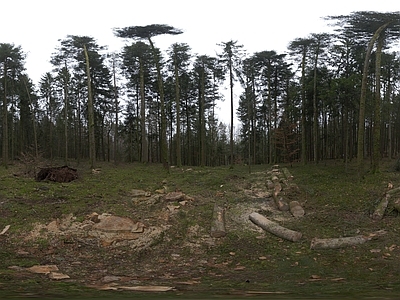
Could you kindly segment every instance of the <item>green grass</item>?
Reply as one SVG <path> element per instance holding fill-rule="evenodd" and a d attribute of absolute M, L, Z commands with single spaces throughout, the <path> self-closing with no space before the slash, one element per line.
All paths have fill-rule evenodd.
<path fill-rule="evenodd" d="M 209 231 L 214 202 L 228 207 L 227 214 L 235 212 L 229 208 L 252 201 L 241 191 L 245 187 L 262 179 L 263 173 L 253 174 L 270 170 L 270 166 L 252 166 L 252 175 L 246 166 L 207 168 L 194 167 L 172 168 L 168 174 L 159 164 L 127 164 L 116 166 L 109 164 L 99 164 L 101 172 L 94 175 L 85 163 L 74 167 L 78 169 L 79 179 L 69 183 L 39 182 L 21 173 L 19 166 L 11 166 L 8 170 L 0 168 L 0 230 L 10 223 L 10 230 L 0 238 L 0 291 L 11 296 L 13 291 L 21 294 L 78 296 L 83 295 L 107 296 L 112 294 L 87 289 L 78 282 L 53 282 L 42 276 L 26 276 L 7 268 L 11 265 L 26 267 L 47 262 L 34 255 L 24 256 L 18 255 L 18 242 L 23 232 L 31 229 L 35 222 L 47 223 L 72 212 L 80 221 L 94 211 L 100 213 L 106 212 L 135 219 L 150 219 L 156 225 L 158 221 L 157 216 L 163 208 L 163 203 L 138 203 L 132 200 L 130 192 L 138 189 L 147 191 L 153 194 L 164 187 L 169 191 L 181 191 L 194 199 L 188 206 L 183 206 L 169 219 L 170 229 L 151 244 L 151 248 L 141 253 L 130 253 L 130 249 L 112 250 L 102 249 L 94 253 L 93 260 L 103 258 L 118 262 L 122 259 L 128 265 L 112 266 L 117 271 L 121 272 L 147 269 L 144 265 L 161 261 L 181 276 L 200 277 L 200 285 L 185 287 L 187 292 L 226 294 L 249 290 L 262 291 L 285 291 L 297 296 L 340 295 L 394 295 L 400 292 L 400 240 L 398 236 L 400 225 L 396 211 L 390 205 L 384 220 L 372 221 L 370 215 L 390 181 L 396 187 L 400 186 L 400 173 L 392 171 L 391 162 L 385 162 L 380 173 L 365 175 L 360 181 L 353 164 L 346 170 L 342 163 L 331 161 L 325 163 L 287 166 L 300 190 L 295 196 L 305 209 L 306 215 L 300 219 L 288 219 L 283 225 L 303 233 L 303 239 L 296 244 L 266 233 L 262 236 L 244 225 L 230 228 L 226 237 L 215 241 L 215 245 L 205 244 L 198 249 L 202 254 L 198 257 L 193 257 L 195 251 L 183 245 L 192 227 L 199 226 L 201 230 L 193 240 L 205 239 Z M 386 230 L 387 234 L 359 246 L 328 250 L 310 250 L 310 242 L 314 237 L 323 238 L 351 236 L 360 234 L 367 235 L 378 230 Z M 33 253 L 47 252 L 56 246 L 54 241 L 40 239 L 23 247 L 36 249 Z M 64 248 L 54 254 L 61 260 L 68 256 L 68 243 Z M 171 259 L 171 253 L 180 253 L 183 269 L 178 268 L 179 262 Z M 190 264 L 206 259 L 207 264 L 196 266 L 192 271 Z M 81 274 L 90 274 L 90 270 L 82 268 Z M 119 296 L 128 297 L 130 293 L 120 293 Z M 189 276 L 184 270 L 192 272 Z"/>

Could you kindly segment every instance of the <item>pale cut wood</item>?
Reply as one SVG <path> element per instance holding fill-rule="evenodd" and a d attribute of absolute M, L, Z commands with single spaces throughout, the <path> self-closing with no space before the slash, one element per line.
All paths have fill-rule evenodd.
<path fill-rule="evenodd" d="M 215 204 L 214 207 L 213 214 L 213 218 L 211 226 L 211 236 L 216 238 L 220 238 L 225 236 L 226 235 L 225 222 L 225 209 Z"/>
<path fill-rule="evenodd" d="M 289 203 L 289 207 L 291 214 L 295 217 L 303 217 L 305 213 L 304 209 L 302 207 L 298 201 L 292 201 Z"/>
<path fill-rule="evenodd" d="M 350 237 L 336 238 L 330 238 L 324 239 L 314 238 L 311 242 L 310 250 L 311 249 L 313 250 L 318 249 L 334 249 L 346 247 L 356 245 L 362 244 L 369 240 L 370 240 L 370 238 L 365 236 L 359 235 L 357 236 Z"/>
<path fill-rule="evenodd" d="M 278 224 L 270 220 L 258 213 L 254 212 L 249 215 L 249 218 L 252 222 L 260 227 L 265 230 L 277 236 L 293 242 L 296 242 L 300 240 L 302 236 L 301 232 L 291 230 L 281 226 Z"/>

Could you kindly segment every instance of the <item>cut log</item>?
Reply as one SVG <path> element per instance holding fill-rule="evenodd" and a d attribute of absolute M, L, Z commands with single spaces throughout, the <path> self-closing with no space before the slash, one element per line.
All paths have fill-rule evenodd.
<path fill-rule="evenodd" d="M 287 180 L 293 180 L 293 178 L 294 178 L 290 172 L 287 168 L 283 168 L 282 170 Z"/>
<path fill-rule="evenodd" d="M 362 244 L 371 239 L 369 238 L 371 237 L 361 236 L 363 235 L 360 235 L 351 237 L 335 238 L 330 238 L 324 239 L 314 238 L 311 242 L 310 250 L 311 249 L 313 250 L 318 249 L 334 249 L 346 247 L 356 245 Z"/>
<path fill-rule="evenodd" d="M 289 207 L 291 214 L 295 217 L 303 217 L 305 213 L 304 209 L 302 207 L 298 201 L 292 201 L 289 203 Z"/>
<path fill-rule="evenodd" d="M 374 212 L 372 215 L 372 219 L 375 220 L 381 220 L 383 217 L 387 208 L 389 201 L 390 196 L 389 193 L 386 193 L 382 198 L 379 203 Z"/>
<path fill-rule="evenodd" d="M 252 222 L 260 227 L 265 230 L 277 236 L 293 242 L 299 241 L 302 237 L 302 233 L 285 228 L 261 215 L 255 212 L 249 215 L 249 218 Z"/>
<path fill-rule="evenodd" d="M 397 198 L 393 203 L 393 207 L 399 212 L 400 212 L 400 198 Z"/>
<path fill-rule="evenodd" d="M 280 211 L 289 211 L 289 206 L 287 202 L 281 197 L 274 197 L 275 202 L 277 206 Z"/>
<path fill-rule="evenodd" d="M 391 189 L 386 192 L 386 194 L 392 195 L 396 193 L 400 192 L 400 187 L 396 187 L 398 188 Z"/>
<path fill-rule="evenodd" d="M 213 214 L 213 218 L 211 226 L 211 236 L 216 238 L 220 238 L 225 236 L 226 235 L 225 222 L 225 209 L 215 204 L 214 207 Z"/>

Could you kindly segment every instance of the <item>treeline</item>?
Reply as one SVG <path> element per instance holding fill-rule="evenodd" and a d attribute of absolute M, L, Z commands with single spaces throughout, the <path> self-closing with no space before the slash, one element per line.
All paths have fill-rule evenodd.
<path fill-rule="evenodd" d="M 24 65 L 25 55 L 21 47 L 0 42 L 1 155 L 4 167 L 14 159 L 30 156 L 50 159 L 79 160 L 90 158 L 93 165 L 96 160 L 122 162 L 162 162 L 165 167 L 187 165 L 213 166 L 238 163 L 254 164 L 299 161 L 306 162 L 340 158 L 347 162 L 356 157 L 361 168 L 364 157 L 370 157 L 373 170 L 378 170 L 380 158 L 397 156 L 400 149 L 400 97 L 399 93 L 400 69 L 399 53 L 392 49 L 400 35 L 400 13 L 356 12 L 349 15 L 326 17 L 327 22 L 335 26 L 335 33 L 313 34 L 290 42 L 286 54 L 270 50 L 247 55 L 238 41 L 221 42 L 220 53 L 215 56 L 193 54 L 187 43 L 174 43 L 164 52 L 155 46 L 154 37 L 163 34 L 181 34 L 179 30 L 167 25 L 138 26 L 114 29 L 115 35 L 131 41 L 117 53 L 108 53 L 106 47 L 98 45 L 94 38 L 86 36 L 68 36 L 61 41 L 51 58 L 52 70 L 44 74 L 35 85 L 26 72 Z M 231 122 L 229 127 L 218 120 L 215 110 L 216 103 L 224 98 L 219 88 L 228 82 L 231 108 L 236 100 L 240 105 L 237 111 L 229 111 Z M 238 131 L 234 133 L 233 120 L 236 113 L 240 124 Z M 238 99 L 234 99 L 234 88 L 242 90 Z"/>

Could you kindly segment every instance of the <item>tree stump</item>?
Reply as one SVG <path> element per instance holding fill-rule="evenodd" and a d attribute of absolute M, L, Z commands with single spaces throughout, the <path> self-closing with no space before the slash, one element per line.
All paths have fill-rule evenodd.
<path fill-rule="evenodd" d="M 296 242 L 300 240 L 302 236 L 301 232 L 294 231 L 281 226 L 278 224 L 257 213 L 254 212 L 249 215 L 249 218 L 252 222 L 260 227 L 265 230 L 277 236 L 293 242 Z"/>
<path fill-rule="evenodd" d="M 305 213 L 304 209 L 302 207 L 298 201 L 291 201 L 289 204 L 289 209 L 291 213 L 294 217 L 303 217 Z"/>
<path fill-rule="evenodd" d="M 213 218 L 211 226 L 211 236 L 216 238 L 220 238 L 225 236 L 226 235 L 225 222 L 225 209 L 216 204 L 214 205 L 213 214 Z"/>

